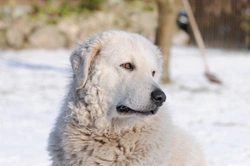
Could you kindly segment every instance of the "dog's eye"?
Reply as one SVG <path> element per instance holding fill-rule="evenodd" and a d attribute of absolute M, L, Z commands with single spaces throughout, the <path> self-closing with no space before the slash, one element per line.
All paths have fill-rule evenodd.
<path fill-rule="evenodd" d="M 155 74 L 155 71 L 153 71 L 152 74 L 153 78 Z"/>
<path fill-rule="evenodd" d="M 119 65 L 122 66 L 124 68 L 128 70 L 132 70 L 131 71 L 133 70 L 133 65 L 130 63 L 126 63 Z"/>

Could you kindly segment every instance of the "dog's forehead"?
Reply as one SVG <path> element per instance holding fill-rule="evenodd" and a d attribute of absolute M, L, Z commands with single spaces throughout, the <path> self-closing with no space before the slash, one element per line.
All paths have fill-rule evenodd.
<path fill-rule="evenodd" d="M 144 63 L 150 64 L 150 65 L 155 67 L 159 66 L 160 60 L 159 55 L 159 51 L 156 46 L 155 46 L 144 38 L 138 35 L 132 36 L 134 35 L 130 36 L 125 36 L 110 38 L 104 45 L 102 49 L 103 54 L 107 57 L 106 58 L 111 60 L 114 61 L 116 60 L 122 62 L 132 62 L 140 64 L 146 64 Z"/>

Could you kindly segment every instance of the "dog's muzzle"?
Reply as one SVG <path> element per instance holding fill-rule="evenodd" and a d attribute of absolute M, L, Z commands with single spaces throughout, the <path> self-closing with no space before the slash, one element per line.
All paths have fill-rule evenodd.
<path fill-rule="evenodd" d="M 151 94 L 151 100 L 152 100 L 154 104 L 154 108 L 149 110 L 142 110 L 144 111 L 136 110 L 132 109 L 124 105 L 120 105 L 116 107 L 117 112 L 122 115 L 133 115 L 131 114 L 143 116 L 153 115 L 157 113 L 160 106 L 161 106 L 164 104 L 162 103 L 166 101 L 166 96 L 164 92 L 159 89 L 155 89 Z"/>

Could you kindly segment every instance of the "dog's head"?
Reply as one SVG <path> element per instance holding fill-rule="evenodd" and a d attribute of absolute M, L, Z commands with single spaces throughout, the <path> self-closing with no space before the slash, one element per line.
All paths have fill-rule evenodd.
<path fill-rule="evenodd" d="M 107 119 L 118 118 L 126 118 L 143 117 L 155 114 L 157 113 L 159 107 L 165 102 L 166 98 L 165 94 L 160 88 L 158 83 L 160 79 L 162 70 L 161 68 L 162 64 L 162 60 L 160 52 L 156 46 L 142 36 L 136 34 L 118 31 L 108 31 L 101 34 L 92 36 L 82 43 L 80 43 L 71 56 L 71 62 L 74 74 L 74 86 L 75 90 L 85 90 L 91 86 L 95 86 L 105 92 L 104 100 L 108 108 L 106 113 Z M 87 86 L 89 80 L 91 83 Z"/>

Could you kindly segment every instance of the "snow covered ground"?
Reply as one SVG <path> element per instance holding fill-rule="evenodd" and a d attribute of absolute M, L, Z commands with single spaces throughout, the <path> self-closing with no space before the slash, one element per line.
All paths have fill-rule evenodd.
<path fill-rule="evenodd" d="M 203 75 L 203 66 L 198 49 L 186 47 L 175 47 L 172 48 L 171 71 L 172 83 L 168 85 L 163 86 L 168 98 L 166 106 L 170 111 L 175 123 L 192 133 L 203 146 L 208 160 L 212 166 L 250 166 L 250 52 L 244 51 L 209 49 L 208 52 L 210 67 L 215 74 L 224 83 L 220 85 L 209 83 Z M 47 166 L 51 164 L 46 150 L 47 138 L 53 123 L 57 115 L 66 90 L 70 70 L 69 60 L 70 50 L 34 50 L 12 51 L 0 51 L 0 165 L 17 166 Z"/>

